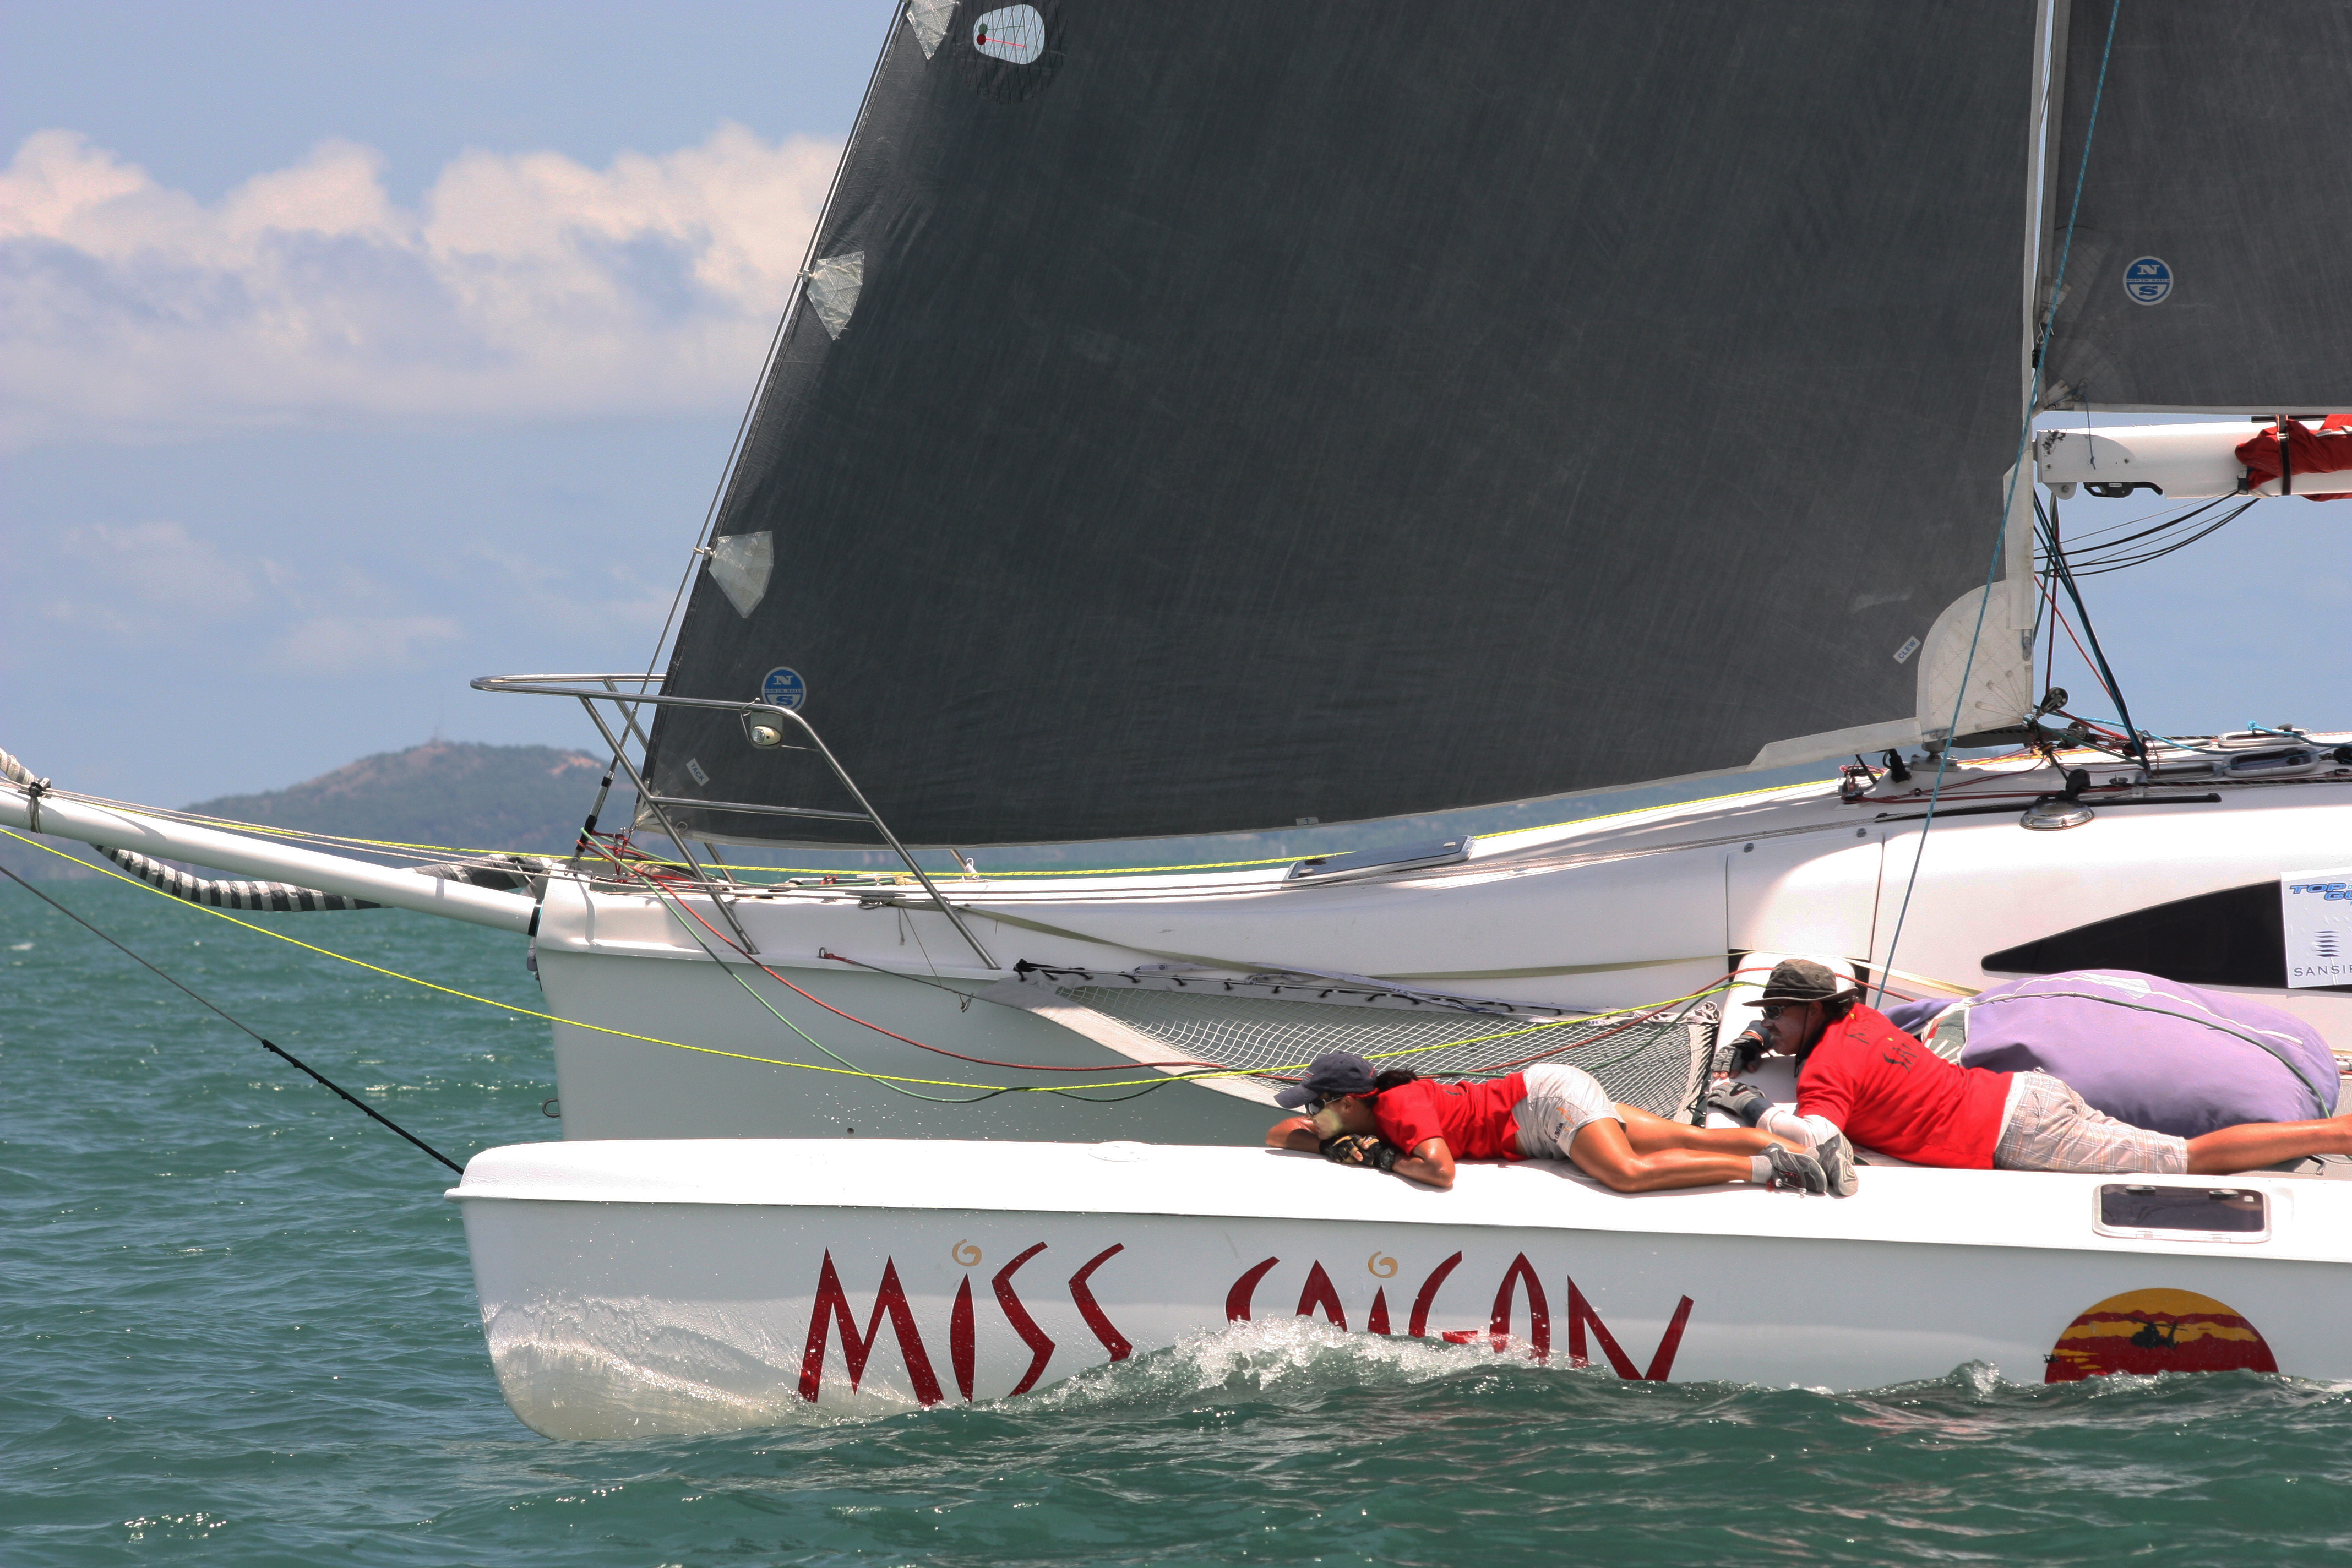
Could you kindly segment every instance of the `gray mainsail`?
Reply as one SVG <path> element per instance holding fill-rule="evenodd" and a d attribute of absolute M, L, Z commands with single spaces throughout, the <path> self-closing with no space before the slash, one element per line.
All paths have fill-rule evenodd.
<path fill-rule="evenodd" d="M 2163 0 L 2071 0 L 2053 225 L 2042 266 L 2048 279 L 2084 156 L 2095 95 L 2099 105 L 2063 297 L 2053 318 L 2042 403 L 2046 406 L 2283 413 L 2346 411 L 2352 401 L 2352 6 L 2342 0 L 2268 0 L 2261 5 Z M 2105 48 L 2111 14 L 2115 23 L 2112 53 Z"/>
<path fill-rule="evenodd" d="M 2021 436 L 2036 8 L 2027 0 L 1757 5 L 1747 0 L 1389 7 L 1328 0 L 942 5 L 929 0 L 895 26 L 735 471 L 667 672 L 671 694 L 749 699 L 773 669 L 902 837 L 958 845 L 1198 834 L 1419 813 L 1897 745 L 1949 721 L 1922 692 L 1931 652 L 1956 682 Z M 667 796 L 835 808 L 847 804 L 807 754 L 751 750 L 733 720 L 665 708 L 652 734 L 653 786 Z M 2031 700 L 2015 627 L 1997 619 L 1974 668 L 2003 722 Z M 824 840 L 822 823 L 708 811 L 683 814 L 691 837 Z"/>

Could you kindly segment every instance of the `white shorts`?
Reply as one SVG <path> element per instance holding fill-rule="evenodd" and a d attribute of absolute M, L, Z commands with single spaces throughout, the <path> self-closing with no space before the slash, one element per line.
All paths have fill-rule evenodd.
<path fill-rule="evenodd" d="M 1527 1095 L 1512 1109 L 1521 1153 L 1531 1158 L 1568 1159 L 1576 1133 L 1584 1126 L 1601 1120 L 1622 1120 L 1611 1095 L 1591 1075 L 1577 1068 L 1556 1064 L 1542 1064 L 1523 1069 Z"/>

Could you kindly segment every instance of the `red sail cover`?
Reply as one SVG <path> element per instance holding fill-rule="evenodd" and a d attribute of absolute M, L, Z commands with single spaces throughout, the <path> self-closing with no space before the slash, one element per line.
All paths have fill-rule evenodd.
<path fill-rule="evenodd" d="M 2292 419 L 2284 422 L 2293 476 L 2298 480 L 2307 474 L 2334 473 L 2352 468 L 2352 415 L 2336 414 L 2328 416 L 2316 432 Z M 2278 478 L 2281 472 L 2278 431 L 2265 430 L 2235 447 L 2235 455 L 2247 469 L 2247 489 L 2252 489 Z M 2352 492 L 2306 493 L 2304 499 L 2319 500 L 2352 499 Z"/>

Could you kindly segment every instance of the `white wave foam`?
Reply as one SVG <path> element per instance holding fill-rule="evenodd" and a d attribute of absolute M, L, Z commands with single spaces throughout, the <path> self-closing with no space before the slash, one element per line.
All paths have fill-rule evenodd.
<path fill-rule="evenodd" d="M 1569 1372 L 1565 1360 L 1536 1363 L 1529 1345 L 1514 1338 L 1498 1352 L 1485 1335 L 1471 1344 L 1345 1331 L 1319 1319 L 1294 1317 L 1232 1323 L 1215 1331 L 1194 1331 L 1164 1350 L 1123 1363 L 1087 1369 L 1037 1395 L 1043 1403 L 1076 1409 L 1179 1403 L 1211 1395 L 1300 1395 L 1340 1388 L 1405 1387 L 1507 1367 L 1517 1373 Z"/>

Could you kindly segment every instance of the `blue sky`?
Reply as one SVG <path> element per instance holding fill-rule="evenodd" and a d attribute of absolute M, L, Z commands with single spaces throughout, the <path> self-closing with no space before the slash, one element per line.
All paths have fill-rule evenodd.
<path fill-rule="evenodd" d="M 0 743 L 68 786 L 163 804 L 284 784 L 427 736 L 584 744 L 583 722 L 562 705 L 467 690 L 476 673 L 643 666 L 893 6 L 863 3 L 606 5 L 9 3 L 0 14 Z M 2140 724 L 2174 732 L 2274 721 L 2347 724 L 2337 627 L 2352 577 L 2352 506 L 2267 500 L 2222 533 L 2151 566 L 2084 584 Z M 2147 511 L 2145 503 L 2081 501 L 2069 508 L 2070 532 Z"/>

